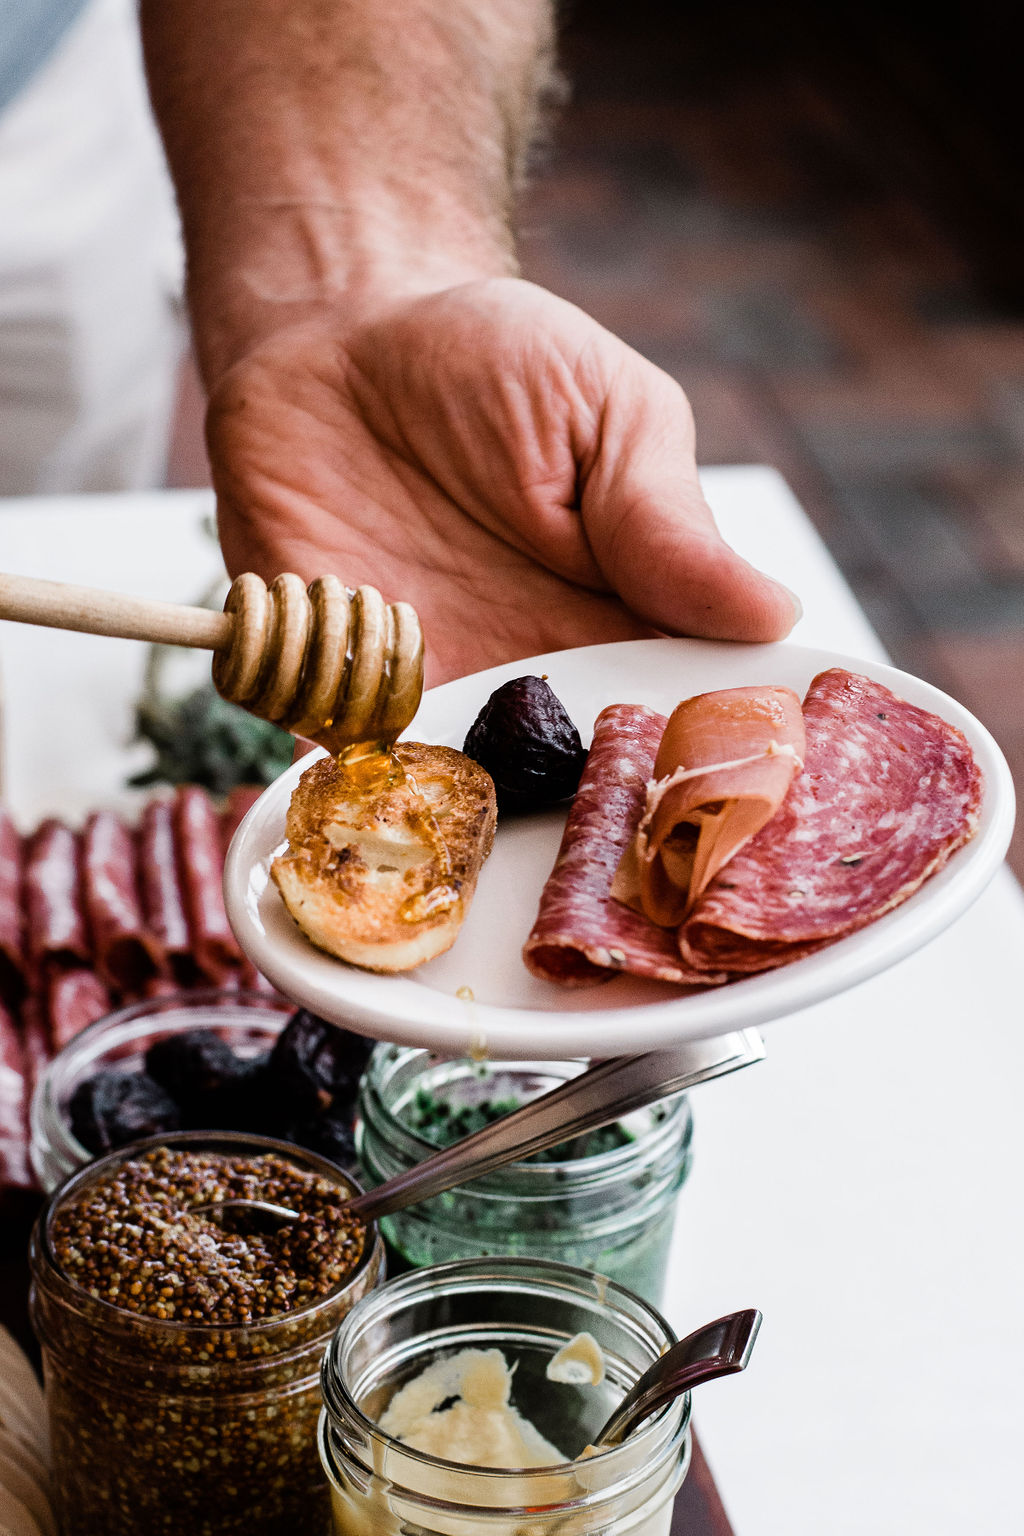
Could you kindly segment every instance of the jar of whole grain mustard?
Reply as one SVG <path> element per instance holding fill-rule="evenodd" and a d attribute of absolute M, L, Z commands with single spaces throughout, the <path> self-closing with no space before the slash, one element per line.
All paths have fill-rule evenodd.
<path fill-rule="evenodd" d="M 656 1306 L 661 1299 L 678 1195 L 692 1163 L 692 1114 L 686 1094 L 677 1094 L 624 1116 L 620 1121 L 521 1162 L 517 1162 L 384 1218 L 380 1226 L 388 1246 L 388 1273 L 455 1259 L 504 1254 L 536 1256 L 597 1271 L 635 1290 Z M 479 1062 L 444 1058 L 422 1049 L 382 1044 L 376 1046 L 360 1084 L 356 1139 L 363 1176 L 370 1188 L 415 1165 L 435 1151 L 582 1072 L 588 1063 L 579 1060 Z"/>
<path fill-rule="evenodd" d="M 378 1282 L 383 1248 L 377 1233 L 345 1218 L 338 1208 L 357 1187 L 326 1159 L 269 1138 L 237 1134 L 180 1133 L 128 1147 L 88 1165 L 58 1190 L 39 1218 L 30 1248 L 32 1320 L 41 1345 L 53 1458 L 54 1497 L 62 1536 L 242 1536 L 319 1536 L 330 1528 L 329 1503 L 317 1462 L 318 1372 L 326 1341 L 355 1302 Z M 267 1200 L 296 1215 L 278 1222 L 245 1210 L 218 1215 L 199 1208 L 237 1198 Z"/>
<path fill-rule="evenodd" d="M 669 1536 L 674 1498 L 689 1468 L 690 1446 L 688 1394 L 660 1409 L 620 1445 L 593 1455 L 589 1443 L 632 1384 L 676 1340 L 664 1318 L 638 1296 L 604 1278 L 575 1268 L 528 1259 L 485 1259 L 438 1266 L 401 1275 L 362 1300 L 340 1327 L 325 1356 L 318 1448 L 331 1489 L 335 1536 L 559 1536 Z M 406 1415 L 415 1419 L 434 1398 L 438 1414 L 451 1413 L 451 1393 L 471 1391 L 446 1382 L 443 1373 L 498 1352 L 503 1359 L 510 1408 L 531 1444 L 550 1454 L 550 1463 L 518 1467 L 472 1464 L 473 1439 L 478 1427 L 481 1452 L 493 1451 L 494 1432 L 482 1423 L 491 1410 L 475 1403 L 435 1437 L 449 1455 L 424 1450 L 393 1421 L 397 1396 L 405 1389 Z M 595 1343 L 603 1377 L 581 1383 L 578 1373 L 552 1371 L 557 1356 L 583 1333 Z M 430 1375 L 441 1381 L 429 1392 Z"/>

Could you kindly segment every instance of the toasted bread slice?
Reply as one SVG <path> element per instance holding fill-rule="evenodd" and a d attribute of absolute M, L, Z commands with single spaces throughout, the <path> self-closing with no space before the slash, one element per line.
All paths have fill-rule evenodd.
<path fill-rule="evenodd" d="M 470 903 L 481 866 L 492 846 L 496 816 L 495 795 L 490 774 L 462 753 L 448 747 L 402 742 L 394 748 L 395 765 L 388 771 L 386 757 L 350 765 L 328 756 L 317 761 L 302 776 L 292 798 L 287 818 L 288 851 L 274 860 L 271 873 L 292 916 L 314 945 L 356 966 L 382 972 L 405 971 L 445 951 L 453 943 Z"/>

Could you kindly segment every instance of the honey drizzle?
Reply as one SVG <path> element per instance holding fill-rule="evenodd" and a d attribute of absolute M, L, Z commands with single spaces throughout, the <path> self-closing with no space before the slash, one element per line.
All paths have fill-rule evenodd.
<path fill-rule="evenodd" d="M 377 739 L 350 744 L 335 754 L 339 765 L 353 782 L 357 790 L 369 797 L 407 785 L 420 804 L 417 810 L 417 818 L 426 842 L 434 849 L 438 877 L 425 891 L 409 896 L 399 909 L 401 918 L 410 923 L 423 922 L 447 912 L 459 901 L 459 889 L 449 881 L 452 873 L 449 850 L 435 815 L 418 789 L 413 775 L 409 774 L 394 751 L 394 743 Z"/>

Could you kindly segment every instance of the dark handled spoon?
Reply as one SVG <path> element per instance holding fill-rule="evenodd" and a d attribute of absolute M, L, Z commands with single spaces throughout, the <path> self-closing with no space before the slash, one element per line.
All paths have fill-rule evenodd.
<path fill-rule="evenodd" d="M 702 1327 L 674 1345 L 640 1377 L 591 1442 L 597 1450 L 618 1444 L 656 1410 L 697 1385 L 720 1376 L 743 1370 L 748 1363 L 762 1318 L 758 1309 L 747 1309 L 720 1318 Z"/>

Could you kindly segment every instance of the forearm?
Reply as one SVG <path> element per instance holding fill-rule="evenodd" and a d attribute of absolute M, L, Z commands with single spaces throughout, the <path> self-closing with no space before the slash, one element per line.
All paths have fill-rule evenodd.
<path fill-rule="evenodd" d="M 143 35 L 151 90 L 179 197 L 188 259 L 189 295 L 200 365 L 209 384 L 257 340 L 282 325 L 333 305 L 342 326 L 365 318 L 401 296 L 515 270 L 509 212 L 551 65 L 550 0 L 141 0 Z"/>

